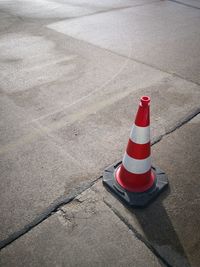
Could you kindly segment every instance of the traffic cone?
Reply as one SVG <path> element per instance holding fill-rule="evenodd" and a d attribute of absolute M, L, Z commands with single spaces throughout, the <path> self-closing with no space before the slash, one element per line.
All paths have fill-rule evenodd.
<path fill-rule="evenodd" d="M 153 199 L 167 186 L 168 182 L 167 177 L 163 171 L 157 168 L 151 166 L 151 154 L 150 131 L 150 97 L 144 95 L 141 99 L 134 124 L 133 124 L 131 132 L 125 154 L 124 153 L 123 161 L 111 166 L 104 171 L 103 178 L 103 183 L 116 194 L 119 198 L 123 200 L 128 204 L 132 206 L 136 206 L 141 207 L 145 206 Z"/>

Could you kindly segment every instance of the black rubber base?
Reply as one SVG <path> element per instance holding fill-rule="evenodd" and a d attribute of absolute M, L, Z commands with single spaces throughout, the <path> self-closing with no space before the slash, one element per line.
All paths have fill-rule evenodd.
<path fill-rule="evenodd" d="M 140 193 L 136 193 L 128 191 L 119 185 L 116 180 L 114 175 L 117 168 L 121 163 L 120 161 L 118 164 L 113 165 L 109 167 L 104 171 L 103 178 L 103 184 L 109 188 L 114 194 L 127 204 L 134 207 L 144 207 L 151 202 L 154 198 L 158 196 L 158 195 L 168 184 L 168 179 L 166 175 L 163 171 L 158 168 L 152 167 L 152 170 L 155 174 L 155 181 L 152 187 L 148 190 L 144 192 Z"/>

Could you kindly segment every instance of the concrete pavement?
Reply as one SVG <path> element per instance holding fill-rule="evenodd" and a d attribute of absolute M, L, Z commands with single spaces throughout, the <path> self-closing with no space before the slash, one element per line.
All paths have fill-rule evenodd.
<path fill-rule="evenodd" d="M 69 21 L 65 20 L 48 25 L 48 27 L 57 31 L 71 36 L 78 39 L 83 40 L 121 55 L 129 57 L 138 62 L 146 64 L 170 73 L 175 73 L 180 76 L 200 84 L 200 69 L 199 62 L 200 52 L 199 48 L 200 36 L 200 27 L 199 8 L 193 8 L 171 1 L 161 1 L 155 2 L 150 5 L 144 5 L 131 8 L 121 9 L 110 12 L 106 12 L 96 15 L 87 16 Z"/>
<path fill-rule="evenodd" d="M 62 204 L 66 203 L 89 186 L 101 175 L 104 168 L 122 157 L 127 140 L 133 115 L 136 110 L 139 97 L 145 93 L 152 97 L 152 134 L 157 140 L 199 112 L 200 80 L 199 41 L 200 18 L 199 1 L 130 1 L 92 1 L 88 0 L 64 1 L 7 1 L 0 2 L 0 162 L 1 173 L 0 178 L 1 185 L 0 190 L 0 246 L 4 247 L 45 219 Z"/>
<path fill-rule="evenodd" d="M 60 208 L 56 213 L 19 239 L 0 252 L 0 262 L 2 266 L 183 266 L 198 267 L 200 263 L 199 250 L 200 239 L 199 228 L 200 222 L 199 211 L 200 207 L 199 194 L 199 166 L 200 149 L 198 145 L 200 125 L 200 114 L 183 126 L 165 137 L 153 147 L 153 156 L 154 164 L 164 169 L 169 177 L 170 187 L 145 209 L 129 209 L 112 196 L 103 186 L 101 180 L 85 191 L 70 203 Z"/>

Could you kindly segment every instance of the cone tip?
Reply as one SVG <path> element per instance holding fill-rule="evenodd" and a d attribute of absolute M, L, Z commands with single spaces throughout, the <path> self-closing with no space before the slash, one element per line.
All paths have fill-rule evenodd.
<path fill-rule="evenodd" d="M 141 102 L 142 106 L 148 106 L 150 102 L 150 97 L 148 96 L 142 96 L 141 98 Z"/>

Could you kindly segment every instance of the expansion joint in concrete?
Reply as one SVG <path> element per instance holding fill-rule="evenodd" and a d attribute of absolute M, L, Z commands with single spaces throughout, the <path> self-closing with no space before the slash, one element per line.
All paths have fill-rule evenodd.
<path fill-rule="evenodd" d="M 164 134 L 160 135 L 153 139 L 152 144 L 153 145 L 161 141 L 163 138 L 164 137 L 170 134 L 187 123 L 191 120 L 196 116 L 200 114 L 200 107 L 195 109 L 194 109 L 181 119 L 174 125 L 170 127 L 166 130 Z"/>

